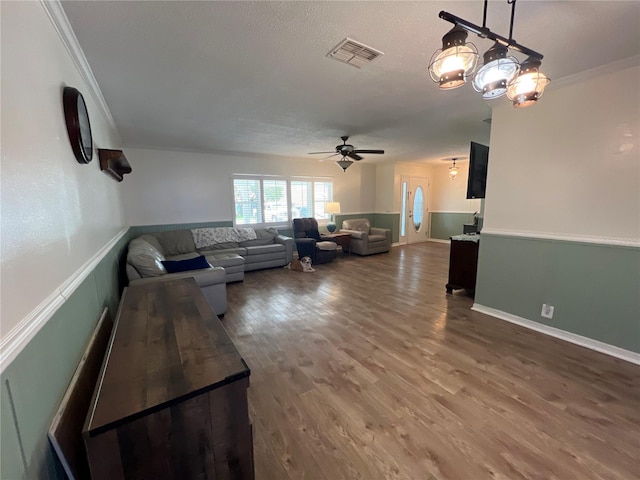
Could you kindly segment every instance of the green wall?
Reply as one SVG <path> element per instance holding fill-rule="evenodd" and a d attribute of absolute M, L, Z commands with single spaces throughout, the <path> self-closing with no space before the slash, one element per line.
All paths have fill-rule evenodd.
<path fill-rule="evenodd" d="M 501 236 L 483 233 L 481 237 L 475 303 L 628 350 L 640 353 L 640 296 L 638 290 L 640 283 L 640 248 L 555 240 Z M 543 302 L 555 306 L 554 318 L 550 320 L 540 316 Z"/>
<path fill-rule="evenodd" d="M 473 214 L 469 213 L 432 212 L 430 215 L 431 226 L 430 224 L 430 238 L 447 240 L 454 235 L 458 235 L 463 233 L 463 224 L 473 224 Z"/>
<path fill-rule="evenodd" d="M 66 477 L 48 444 L 47 431 L 73 373 L 104 307 L 108 307 L 110 315 L 114 317 L 118 306 L 124 272 L 122 261 L 130 235 L 128 231 L 108 253 L 69 298 L 1 374 L 1 402 L 0 406 L 1 434 L 0 478 L 4 480 L 33 479 L 65 479 Z"/>

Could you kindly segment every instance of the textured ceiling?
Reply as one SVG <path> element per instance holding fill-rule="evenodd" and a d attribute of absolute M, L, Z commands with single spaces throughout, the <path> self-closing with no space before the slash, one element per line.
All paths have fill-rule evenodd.
<path fill-rule="evenodd" d="M 441 9 L 481 25 L 483 1 L 419 2 L 195 2 L 109 1 L 63 2 L 63 6 L 114 117 L 125 146 L 191 151 L 288 156 L 317 161 L 306 152 L 332 150 L 344 133 L 357 148 L 386 149 L 385 156 L 365 155 L 367 161 L 429 161 L 468 153 L 469 140 L 489 143 L 491 103 L 483 101 L 470 85 L 442 93 L 428 76 L 427 63 L 451 25 L 437 17 Z M 544 54 L 543 71 L 554 80 L 640 54 L 640 1 L 522 1 L 517 3 L 514 32 L 516 41 Z M 384 55 L 361 70 L 325 57 L 327 52 L 347 36 L 382 51 Z M 497 33 L 508 36 L 510 7 L 505 0 L 489 3 L 487 26 Z M 492 42 L 469 35 L 482 54 Z M 509 102 L 505 97 L 492 102 Z"/>

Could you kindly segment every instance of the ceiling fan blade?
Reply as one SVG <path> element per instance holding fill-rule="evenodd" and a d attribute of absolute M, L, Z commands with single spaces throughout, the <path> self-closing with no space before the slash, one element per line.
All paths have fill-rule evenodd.
<path fill-rule="evenodd" d="M 335 153 L 335 150 L 331 151 L 317 152 L 308 152 L 308 154 L 324 154 Z"/>
<path fill-rule="evenodd" d="M 355 152 L 353 153 L 372 154 L 383 154 L 386 152 L 383 150 L 376 150 L 362 149 L 358 149 L 353 151 Z"/>
<path fill-rule="evenodd" d="M 318 161 L 323 162 L 337 155 L 340 155 L 340 153 L 335 153 L 332 155 L 330 155 L 326 157 L 321 158 L 321 159 Z"/>
<path fill-rule="evenodd" d="M 363 158 L 354 151 L 350 151 L 352 152 L 348 152 L 346 155 L 354 160 L 359 161 L 363 159 Z"/>

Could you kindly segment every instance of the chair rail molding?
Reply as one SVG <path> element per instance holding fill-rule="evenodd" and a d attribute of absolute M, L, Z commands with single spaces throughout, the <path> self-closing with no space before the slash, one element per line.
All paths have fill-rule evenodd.
<path fill-rule="evenodd" d="M 90 258 L 73 274 L 49 295 L 42 302 L 7 333 L 5 337 L 0 340 L 0 374 L 4 371 L 41 329 L 67 300 L 80 285 L 93 271 L 99 263 L 128 231 L 130 227 L 125 227 Z"/>
<path fill-rule="evenodd" d="M 580 235 L 572 235 L 549 232 L 540 232 L 500 229 L 488 227 L 484 226 L 481 231 L 482 235 L 489 235 L 505 237 L 529 238 L 547 240 L 553 240 L 577 243 L 582 243 L 614 246 L 640 248 L 640 239 L 636 238 L 604 237 L 600 236 Z"/>
<path fill-rule="evenodd" d="M 89 88 L 90 93 L 96 103 L 101 109 L 112 129 L 121 137 L 109 108 L 104 98 L 98 83 L 71 26 L 62 6 L 59 0 L 39 0 L 45 10 L 81 76 Z"/>

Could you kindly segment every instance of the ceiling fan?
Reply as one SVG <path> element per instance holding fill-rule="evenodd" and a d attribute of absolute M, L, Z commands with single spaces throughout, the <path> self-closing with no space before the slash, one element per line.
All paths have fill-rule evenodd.
<path fill-rule="evenodd" d="M 352 145 L 347 144 L 346 142 L 350 136 L 341 136 L 343 143 L 342 145 L 337 145 L 334 151 L 318 152 L 309 152 L 309 154 L 323 154 L 334 153 L 330 156 L 341 155 L 344 157 L 348 157 L 353 160 L 358 161 L 363 160 L 364 157 L 360 156 L 360 154 L 385 154 L 384 150 L 366 149 L 357 149 Z"/>

